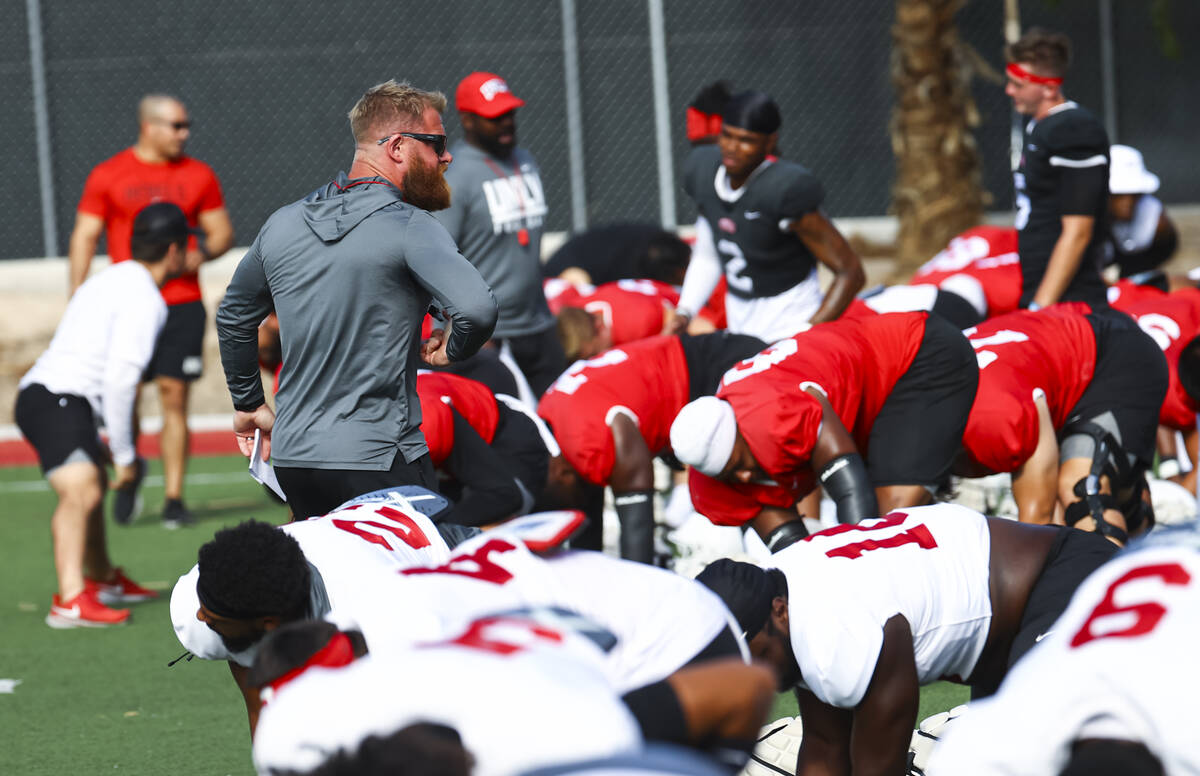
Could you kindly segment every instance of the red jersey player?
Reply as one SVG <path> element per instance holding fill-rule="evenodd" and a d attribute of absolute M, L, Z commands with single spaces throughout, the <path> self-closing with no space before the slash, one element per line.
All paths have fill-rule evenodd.
<path fill-rule="evenodd" d="M 1163 351 L 1167 362 L 1169 383 L 1166 396 L 1159 413 L 1159 425 L 1170 431 L 1181 431 L 1192 462 L 1197 460 L 1198 437 L 1196 416 L 1200 409 L 1200 366 L 1195 358 L 1200 346 L 1190 344 L 1200 333 L 1200 289 L 1188 287 L 1167 294 L 1155 289 L 1144 291 L 1145 287 L 1133 286 L 1136 291 L 1126 288 L 1114 297 L 1110 288 L 1110 302 L 1114 308 L 1133 317 Z M 1194 493 L 1196 482 L 1196 471 L 1194 467 L 1180 483 Z M 1161 461 L 1159 475 L 1164 475 Z M 1122 280 L 1114 289 L 1125 284 Z"/>
<path fill-rule="evenodd" d="M 558 332 L 569 361 L 591 358 L 610 348 L 661 334 L 671 311 L 678 302 L 678 292 L 673 286 L 652 280 L 622 280 L 598 286 L 589 293 L 560 295 L 561 307 L 555 313 L 558 319 Z"/>
<path fill-rule="evenodd" d="M 823 323 L 782 341 L 727 371 L 715 396 L 694 401 L 678 415 L 670 435 L 678 459 L 692 466 L 689 483 L 696 509 L 717 524 L 736 525 L 751 522 L 773 552 L 807 535 L 792 505 L 815 487 L 817 480 L 837 504 L 839 521 L 850 523 L 878 514 L 876 499 L 883 511 L 925 503 L 948 478 L 976 388 L 977 373 L 968 344 L 952 325 L 926 313 L 899 313 Z"/>
<path fill-rule="evenodd" d="M 417 377 L 417 391 L 422 413 L 422 430 L 429 448 L 432 464 L 444 481 L 439 488 L 456 502 L 453 508 L 439 519 L 445 522 L 475 526 L 487 525 L 529 512 L 545 486 L 549 457 L 558 454 L 558 447 L 542 423 L 515 398 L 496 394 L 480 382 L 448 373 L 421 371 Z"/>
<path fill-rule="evenodd" d="M 537 412 L 549 424 L 563 452 L 567 467 L 551 466 L 551 478 L 560 489 L 576 479 L 598 486 L 612 486 L 621 527 L 621 557 L 650 561 L 653 556 L 653 457 L 669 448 L 669 431 L 675 416 L 688 401 L 711 392 L 725 368 L 759 351 L 765 344 L 755 338 L 720 332 L 702 336 L 654 337 L 609 350 L 595 358 L 574 363 L 542 397 Z"/>
<path fill-rule="evenodd" d="M 1159 350 L 1127 317 L 1115 312 L 1085 313 L 1083 305 L 1069 304 L 1038 311 L 1016 311 L 965 331 L 975 351 L 980 369 L 979 389 L 962 442 L 976 471 L 1013 472 L 1013 495 L 1022 521 L 1048 523 L 1054 518 L 1057 501 L 1066 508 L 1065 519 L 1123 541 L 1126 530 L 1140 527 L 1140 486 L 1153 455 L 1156 421 L 1166 386 L 1166 366 Z M 1102 484 L 1087 476 L 1105 474 Z"/>
<path fill-rule="evenodd" d="M 1021 275 L 1017 247 L 1017 230 L 1009 227 L 977 226 L 965 231 L 951 240 L 947 247 L 919 268 L 910 281 L 911 285 L 928 284 L 946 288 L 966 298 L 977 306 L 981 299 L 984 307 L 978 310 L 984 320 L 1017 309 L 1021 290 Z"/>

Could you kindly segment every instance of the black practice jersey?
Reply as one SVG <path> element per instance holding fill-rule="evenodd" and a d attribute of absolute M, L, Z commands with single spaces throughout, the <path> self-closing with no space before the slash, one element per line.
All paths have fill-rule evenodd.
<path fill-rule="evenodd" d="M 1016 226 L 1019 231 L 1018 247 L 1022 276 L 1021 307 L 1029 304 L 1043 279 L 1051 254 L 1062 232 L 1061 217 L 1068 215 L 1093 216 L 1095 220 L 1091 241 L 1085 250 L 1076 274 L 1058 301 L 1082 301 L 1097 305 L 1105 305 L 1106 291 L 1100 272 L 1104 256 L 1104 237 L 1107 232 L 1108 167 L 1108 139 L 1104 128 L 1094 115 L 1072 102 L 1066 102 L 1040 121 L 1030 121 L 1027 126 L 1020 164 L 1014 175 L 1017 213 Z"/>
<path fill-rule="evenodd" d="M 727 201 L 718 194 L 715 184 L 719 173 L 724 180 L 719 148 L 712 145 L 697 147 L 690 152 L 684 163 L 684 188 L 696 203 L 700 213 L 710 224 L 716 249 L 725 271 L 729 294 L 748 299 L 775 296 L 799 284 L 807 278 L 815 266 L 815 258 L 796 234 L 786 227 L 789 223 L 817 209 L 823 200 L 823 187 L 813 174 L 801 165 L 785 161 L 764 162 L 737 192 L 735 201 Z"/>

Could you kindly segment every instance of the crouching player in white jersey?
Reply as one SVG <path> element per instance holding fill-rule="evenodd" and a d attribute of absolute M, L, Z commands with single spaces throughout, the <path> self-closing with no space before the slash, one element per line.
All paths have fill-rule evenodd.
<path fill-rule="evenodd" d="M 171 600 L 171 616 L 177 638 L 188 651 L 203 659 L 229 661 L 230 669 L 245 698 L 252 734 L 260 705 L 257 691 L 245 685 L 245 674 L 253 659 L 256 646 L 265 634 L 286 622 L 324 616 L 334 609 L 348 606 L 374 578 L 409 566 L 440 563 L 448 559 L 451 551 L 438 529 L 414 504 L 433 514 L 446 507 L 446 500 L 422 488 L 410 486 L 365 494 L 326 515 L 277 527 L 253 520 L 220 531 L 199 550 L 199 562 L 176 583 Z"/>
<path fill-rule="evenodd" d="M 943 776 L 966 773 L 985 775 L 1019 773 L 1090 775 L 1200 774 L 1200 743 L 1191 709 L 1200 688 L 1200 674 L 1195 670 L 1200 603 L 1200 535 L 1194 526 L 1160 530 L 1135 543 L 1086 579 L 1045 638 L 1007 677 L 994 697 L 974 704 L 949 727 L 945 739 L 934 749 L 928 773 Z"/>
<path fill-rule="evenodd" d="M 358 631 L 340 631 L 327 622 L 294 623 L 280 628 L 264 640 L 248 680 L 264 687 L 265 706 L 254 746 L 254 762 L 260 774 L 300 773 L 396 776 L 397 771 L 382 766 L 381 749 L 399 761 L 419 755 L 419 747 L 404 748 L 396 736 L 413 725 L 437 725 L 456 733 L 473 761 L 475 776 L 514 774 L 561 763 L 639 754 L 645 732 L 663 728 L 662 716 L 672 717 L 690 745 L 704 748 L 728 739 L 750 740 L 773 700 L 772 671 L 730 658 L 683 670 L 641 693 L 661 699 L 654 708 L 630 702 L 609 682 L 603 656 L 616 642 L 615 635 L 571 612 L 535 609 L 480 617 L 445 639 L 366 655 L 366 643 Z M 740 768 L 745 755 L 728 765 Z"/>
<path fill-rule="evenodd" d="M 959 505 L 941 504 L 896 511 L 882 518 L 836 527 L 810 536 L 772 556 L 773 570 L 723 559 L 711 565 L 697 578 L 724 598 L 746 632 L 752 655 L 775 666 L 781 690 L 795 686 L 804 729 L 797 774 L 903 773 L 919 701 L 919 685 L 945 679 L 968 683 L 977 697 L 993 691 L 1011 665 L 1049 629 L 1080 582 L 1115 553 L 1115 547 L 1101 536 L 1060 527 L 1036 526 L 987 517 Z"/>
<path fill-rule="evenodd" d="M 652 566 L 613 558 L 597 552 L 559 550 L 563 542 L 583 526 L 582 512 L 545 512 L 517 518 L 460 544 L 445 563 L 404 569 L 360 592 L 349 607 L 336 609 L 328 619 L 362 631 L 373 652 L 387 652 L 419 642 L 441 639 L 475 617 L 495 612 L 531 608 L 553 608 L 577 613 L 614 634 L 617 643 L 605 655 L 605 669 L 614 686 L 625 692 L 659 681 L 684 666 L 727 656 L 750 662 L 737 622 L 720 599 L 695 581 Z"/>

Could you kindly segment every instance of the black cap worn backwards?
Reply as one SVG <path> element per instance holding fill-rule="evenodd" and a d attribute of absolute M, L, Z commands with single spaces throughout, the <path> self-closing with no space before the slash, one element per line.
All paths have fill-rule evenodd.
<path fill-rule="evenodd" d="M 782 119 L 778 106 L 770 96 L 764 92 L 751 90 L 741 92 L 732 96 L 727 104 L 723 113 L 723 123 L 733 127 L 769 135 L 776 132 L 781 125 Z"/>
<path fill-rule="evenodd" d="M 710 589 L 725 603 L 745 633 L 746 641 L 750 640 L 764 627 L 770 614 L 774 595 L 774 589 L 766 570 L 752 564 L 724 558 L 711 563 L 695 579 Z"/>
<path fill-rule="evenodd" d="M 190 229 L 185 215 L 178 205 L 170 202 L 157 202 L 148 205 L 138 212 L 134 220 L 132 231 L 133 240 L 157 244 L 175 243 L 185 241 L 189 235 L 199 233 L 199 230 Z"/>

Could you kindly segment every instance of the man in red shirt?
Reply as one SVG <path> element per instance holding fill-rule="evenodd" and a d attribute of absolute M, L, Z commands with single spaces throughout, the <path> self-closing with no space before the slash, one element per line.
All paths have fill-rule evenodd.
<path fill-rule="evenodd" d="M 751 524 L 774 552 L 808 535 L 793 506 L 819 483 L 837 505 L 839 522 L 851 523 L 896 509 L 929 503 L 934 493 L 947 483 L 979 379 L 969 345 L 952 324 L 922 311 L 839 320 L 811 327 L 734 366 L 724 376 L 715 396 L 695 400 L 679 413 L 671 429 L 671 444 L 679 460 L 693 467 L 688 479 L 695 509 L 719 525 Z"/>
<path fill-rule="evenodd" d="M 1159 349 L 1128 317 L 1112 311 L 1088 313 L 1083 303 L 1070 303 L 1036 311 L 1016 311 L 966 331 L 980 366 L 979 390 L 962 440 L 968 459 L 959 473 L 1013 472 L 1013 494 L 1021 521 L 1048 523 L 1055 521 L 1057 504 L 1063 505 L 1066 524 L 1097 531 L 1120 543 L 1146 521 L 1141 506 L 1145 472 L 1153 458 L 1157 420 L 1167 386 L 1166 363 Z"/>
<path fill-rule="evenodd" d="M 595 358 L 574 363 L 543 395 L 537 412 L 550 427 L 562 451 L 562 459 L 550 461 L 550 491 L 558 507 L 578 506 L 587 486 L 611 486 L 621 529 L 621 557 L 646 562 L 653 561 L 653 457 L 670 449 L 670 427 L 676 415 L 687 402 L 714 390 L 722 372 L 732 364 L 759 351 L 765 344 L 753 337 L 718 332 L 699 336 L 659 336 L 606 351 Z"/>
<path fill-rule="evenodd" d="M 167 282 L 161 291 L 168 306 L 168 317 L 145 377 L 154 379 L 159 389 L 163 423 L 161 435 L 166 501 L 163 510 L 164 527 L 173 527 L 194 522 L 182 501 L 188 446 L 187 412 L 190 383 L 200 377 L 202 369 L 202 342 L 206 316 L 201 297 L 197 271 L 201 264 L 225 253 L 233 245 L 233 229 L 216 176 L 209 166 L 182 153 L 191 130 L 186 107 L 174 97 L 153 93 L 142 98 L 138 108 L 139 134 L 135 144 L 93 168 L 85 184 L 69 245 L 70 293 L 74 293 L 87 277 L 102 231 L 112 263 L 128 260 L 133 217 L 145 206 L 156 201 L 171 201 L 184 211 L 190 226 L 203 232 L 203 238 L 189 241 L 184 275 Z M 139 476 L 133 485 L 119 490 L 114 503 L 114 520 L 123 524 L 132 521 L 137 488 L 145 471 L 145 463 L 138 458 Z"/>

